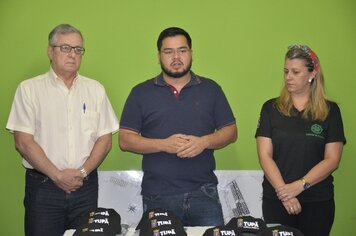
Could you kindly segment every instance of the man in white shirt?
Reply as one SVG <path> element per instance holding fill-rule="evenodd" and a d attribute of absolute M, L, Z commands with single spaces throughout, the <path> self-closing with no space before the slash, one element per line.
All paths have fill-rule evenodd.
<path fill-rule="evenodd" d="M 63 235 L 66 229 L 78 227 L 78 218 L 92 208 L 97 207 L 98 189 L 98 179 L 96 170 L 111 148 L 112 134 L 118 130 L 119 126 L 117 119 L 106 94 L 104 87 L 98 82 L 78 74 L 82 57 L 85 51 L 82 34 L 79 30 L 68 24 L 61 24 L 54 28 L 49 35 L 48 55 L 51 65 L 50 70 L 46 73 L 22 82 L 17 89 L 6 128 L 15 136 L 16 148 L 23 158 L 23 164 L 26 169 L 25 210 L 25 235 L 31 235 L 50 236 Z"/>

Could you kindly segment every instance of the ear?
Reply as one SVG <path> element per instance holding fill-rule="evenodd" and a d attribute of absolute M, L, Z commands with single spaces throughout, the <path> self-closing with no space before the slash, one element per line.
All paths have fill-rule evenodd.
<path fill-rule="evenodd" d="M 158 50 L 157 56 L 157 60 L 158 64 L 162 64 L 160 62 L 160 52 Z"/>
<path fill-rule="evenodd" d="M 52 60 L 54 51 L 53 53 L 53 47 L 49 46 L 48 46 L 47 50 L 47 54 L 50 60 L 51 62 Z"/>
<path fill-rule="evenodd" d="M 314 70 L 310 73 L 310 76 L 308 81 L 311 82 L 315 77 L 317 72 Z"/>

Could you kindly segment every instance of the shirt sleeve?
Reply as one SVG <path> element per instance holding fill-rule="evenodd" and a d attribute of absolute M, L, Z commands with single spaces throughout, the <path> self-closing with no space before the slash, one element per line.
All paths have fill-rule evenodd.
<path fill-rule="evenodd" d="M 125 103 L 122 114 L 121 113 L 120 123 L 120 127 L 126 129 L 132 130 L 138 133 L 142 132 L 141 131 L 142 125 L 142 114 L 139 102 L 138 101 L 139 91 L 138 93 L 137 89 L 133 88 L 130 93 Z"/>
<path fill-rule="evenodd" d="M 214 109 L 216 124 L 217 129 L 224 128 L 222 127 L 227 126 L 235 123 L 235 118 L 231 108 L 225 95 L 221 87 L 219 85 L 218 87 L 218 91 L 217 98 Z"/>
<path fill-rule="evenodd" d="M 103 93 L 103 97 L 101 105 L 99 109 L 100 116 L 98 130 L 98 137 L 110 133 L 115 133 L 119 128 L 119 124 L 116 116 L 111 104 L 105 91 L 104 89 Z"/>
<path fill-rule="evenodd" d="M 32 98 L 30 88 L 23 83 L 21 83 L 18 87 L 15 94 L 10 113 L 6 127 L 12 134 L 15 131 L 19 131 L 31 134 L 33 135 L 35 131 L 35 113 L 32 100 L 30 99 Z"/>
<path fill-rule="evenodd" d="M 337 104 L 335 103 L 330 103 L 330 108 L 328 120 L 327 140 L 326 141 L 327 143 L 336 142 L 342 142 L 346 145 L 346 137 L 345 139 L 343 124 L 340 110 Z"/>
<path fill-rule="evenodd" d="M 255 137 L 261 136 L 263 137 L 267 137 L 271 138 L 272 137 L 271 120 L 271 116 L 269 111 L 268 110 L 269 104 L 271 103 L 267 102 L 265 103 L 264 103 L 261 109 L 261 110 L 257 126 Z"/>

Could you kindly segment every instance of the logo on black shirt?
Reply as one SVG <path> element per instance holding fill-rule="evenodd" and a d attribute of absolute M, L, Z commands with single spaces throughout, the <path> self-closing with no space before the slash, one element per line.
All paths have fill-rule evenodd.
<path fill-rule="evenodd" d="M 313 124 L 310 129 L 312 133 L 306 133 L 306 136 L 311 136 L 320 138 L 325 139 L 325 137 L 321 135 L 323 131 L 323 127 L 321 125 L 317 124 Z"/>

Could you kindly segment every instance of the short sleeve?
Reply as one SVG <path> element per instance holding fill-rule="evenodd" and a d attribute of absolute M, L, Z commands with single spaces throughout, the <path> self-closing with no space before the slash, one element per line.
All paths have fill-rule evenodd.
<path fill-rule="evenodd" d="M 344 133 L 343 123 L 340 110 L 337 104 L 335 103 L 330 103 L 330 109 L 328 119 L 327 139 L 326 141 L 327 143 L 336 142 L 342 142 L 346 145 L 346 139 Z"/>
<path fill-rule="evenodd" d="M 139 93 L 137 89 L 133 88 L 130 93 L 126 101 L 121 115 L 120 122 L 120 128 L 122 128 L 132 130 L 138 133 L 142 132 L 141 131 L 142 123 L 142 117 L 141 113 L 140 105 L 138 101 L 138 97 Z"/>
<path fill-rule="evenodd" d="M 235 118 L 231 108 L 225 95 L 221 87 L 219 85 L 218 88 L 218 93 L 216 97 L 217 99 L 216 98 L 215 108 L 214 106 L 215 112 L 214 110 L 215 117 L 216 129 L 219 129 L 225 126 L 236 123 L 235 122 Z"/>
<path fill-rule="evenodd" d="M 117 131 L 119 128 L 119 124 L 117 118 L 110 102 L 104 90 L 103 98 L 102 101 L 99 112 L 100 116 L 99 120 L 98 133 L 98 137 L 109 133 L 113 133 Z"/>
<path fill-rule="evenodd" d="M 270 137 L 272 136 L 271 123 L 271 115 L 270 113 L 271 101 L 268 101 L 264 103 L 261 109 L 260 115 L 258 120 L 256 132 L 255 137 L 261 136 L 266 137 Z"/>
<path fill-rule="evenodd" d="M 31 134 L 33 135 L 35 131 L 35 114 L 32 100 L 31 92 L 29 86 L 24 86 L 27 84 L 21 83 L 18 87 L 15 94 L 10 113 L 6 127 L 10 132 L 19 131 Z"/>

